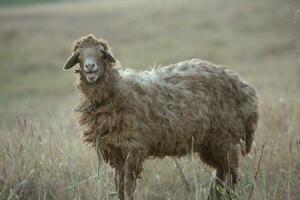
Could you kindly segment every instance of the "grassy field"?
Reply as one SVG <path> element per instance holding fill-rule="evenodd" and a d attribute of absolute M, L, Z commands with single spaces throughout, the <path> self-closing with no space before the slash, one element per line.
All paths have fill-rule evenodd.
<path fill-rule="evenodd" d="M 0 7 L 0 92 L 0 199 L 117 199 L 113 183 L 113 171 L 107 164 L 101 163 L 99 178 L 97 174 L 97 160 L 94 150 L 81 142 L 81 133 L 76 121 L 74 110 L 77 100 L 76 92 L 73 86 L 74 72 L 62 72 L 62 66 L 69 55 L 72 41 L 85 34 L 92 33 L 108 40 L 116 56 L 125 67 L 145 69 L 154 64 L 167 64 L 193 58 L 200 58 L 231 67 L 258 90 L 260 101 L 260 116 L 259 125 L 256 135 L 256 143 L 249 156 L 242 160 L 241 164 L 239 185 L 236 190 L 239 199 L 247 200 L 251 189 L 254 185 L 252 200 L 300 200 L 300 39 L 300 7 L 296 0 L 255 0 L 251 1 L 229 0 L 200 1 L 184 0 L 147 1 L 143 0 L 103 0 L 99 1 L 65 2 L 49 4 L 37 4 L 24 7 Z M 160 200 L 171 199 L 206 199 L 210 181 L 210 170 L 195 156 L 191 155 L 178 160 L 183 171 L 192 189 L 190 193 L 186 191 L 175 164 L 171 158 L 147 161 L 136 191 L 136 199 Z M 262 153 L 262 161 L 256 170 Z M 263 154 L 262 147 L 265 142 Z"/>

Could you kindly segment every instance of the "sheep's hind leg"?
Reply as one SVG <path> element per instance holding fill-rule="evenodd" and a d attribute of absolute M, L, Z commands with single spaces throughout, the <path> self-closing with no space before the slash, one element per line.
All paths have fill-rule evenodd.
<path fill-rule="evenodd" d="M 235 148 L 228 148 L 228 146 L 223 147 L 223 145 L 219 146 L 210 144 L 212 143 L 208 143 L 203 147 L 199 153 L 201 159 L 206 163 L 216 169 L 216 176 L 214 181 L 211 186 L 208 198 L 208 200 L 225 200 L 232 199 L 234 187 L 237 181 L 238 173 L 238 154 Z"/>
<path fill-rule="evenodd" d="M 234 159 L 238 157 L 235 156 L 231 156 L 231 162 L 228 162 L 229 167 L 226 165 L 221 168 L 217 168 L 216 175 L 214 182 L 212 184 L 210 189 L 209 200 L 227 200 L 234 199 L 234 188 L 238 180 L 238 160 Z"/>
<path fill-rule="evenodd" d="M 231 166 L 229 172 L 229 176 L 227 185 L 229 186 L 227 192 L 230 197 L 233 198 L 234 196 L 235 185 L 237 184 L 238 180 L 238 167 L 235 167 Z"/>
<path fill-rule="evenodd" d="M 208 200 L 225 200 L 226 198 L 226 188 L 225 190 L 226 184 L 225 185 L 227 174 L 225 170 L 220 168 L 217 168 L 216 171 L 216 177 L 214 177 L 214 181 L 211 184 L 209 193 L 208 198 Z"/>

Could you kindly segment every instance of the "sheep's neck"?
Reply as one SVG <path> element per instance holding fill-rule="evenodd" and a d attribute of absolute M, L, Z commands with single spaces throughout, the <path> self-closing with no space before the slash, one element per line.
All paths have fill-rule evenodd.
<path fill-rule="evenodd" d="M 119 95 L 121 93 L 118 86 L 119 82 L 119 78 L 118 77 L 119 75 L 117 71 L 109 71 L 103 79 L 98 81 L 94 84 L 90 84 L 85 81 L 81 75 L 79 82 L 79 83 L 77 87 L 79 90 L 81 94 L 82 105 L 80 106 L 87 106 L 87 110 L 95 109 L 104 105 L 108 104 L 112 102 L 114 97 Z"/>

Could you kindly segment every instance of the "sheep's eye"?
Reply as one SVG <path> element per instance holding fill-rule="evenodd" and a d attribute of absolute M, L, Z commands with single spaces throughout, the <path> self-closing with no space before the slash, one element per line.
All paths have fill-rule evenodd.
<path fill-rule="evenodd" d="M 99 58 L 103 58 L 104 56 L 103 51 L 99 50 L 98 49 L 97 54 L 99 57 Z"/>

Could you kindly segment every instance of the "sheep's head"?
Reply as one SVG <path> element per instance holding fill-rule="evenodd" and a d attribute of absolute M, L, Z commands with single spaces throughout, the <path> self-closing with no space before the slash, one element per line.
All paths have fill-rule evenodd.
<path fill-rule="evenodd" d="M 111 50 L 110 50 L 106 41 L 102 39 L 99 40 L 95 38 L 95 36 L 90 34 L 90 35 L 85 36 L 75 42 L 73 47 L 72 54 L 68 59 L 64 66 L 64 70 L 68 70 L 78 63 L 79 63 L 81 73 L 89 83 L 94 83 L 98 80 L 101 79 L 107 67 L 111 67 L 110 66 L 117 61 L 113 56 Z"/>

